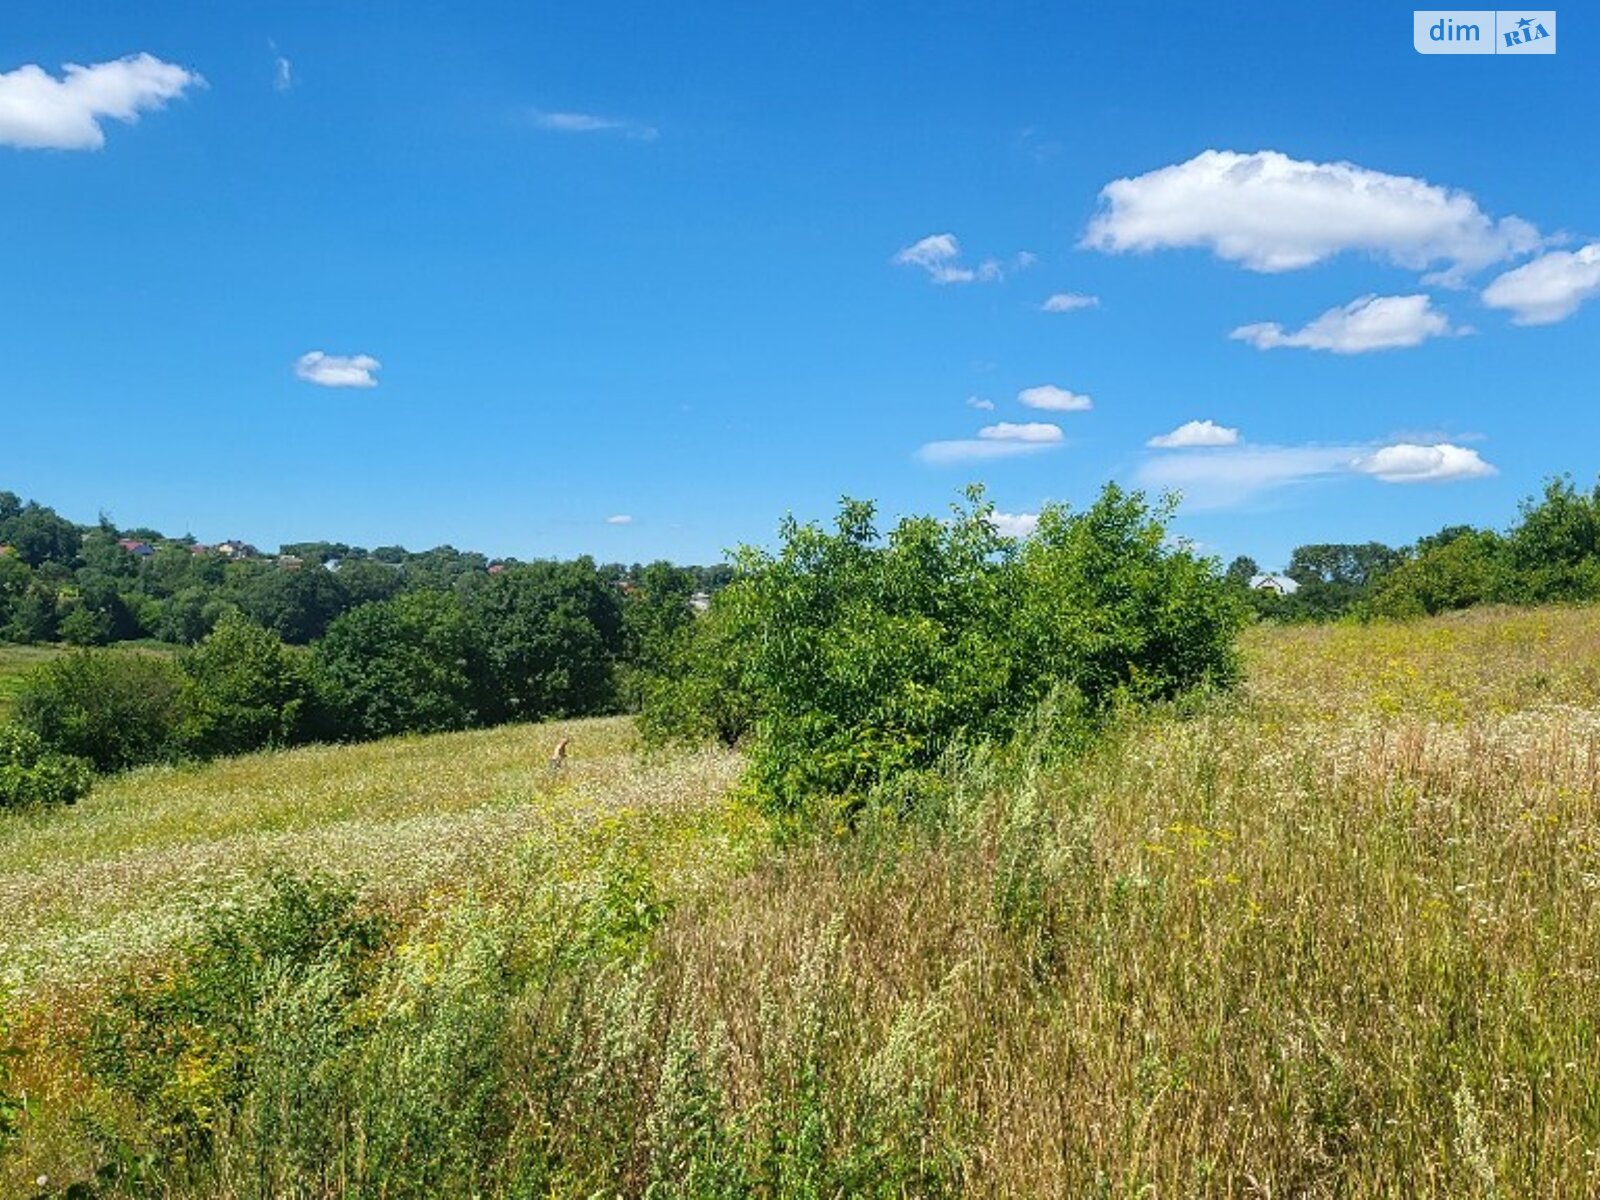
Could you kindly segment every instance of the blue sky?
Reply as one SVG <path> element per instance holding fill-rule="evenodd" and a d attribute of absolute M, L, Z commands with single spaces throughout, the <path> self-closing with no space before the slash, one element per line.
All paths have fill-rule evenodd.
<path fill-rule="evenodd" d="M 826 519 L 841 494 L 877 498 L 886 514 L 941 510 L 967 481 L 982 481 L 1018 528 L 1044 501 L 1087 502 L 1105 480 L 1186 492 L 1176 529 L 1224 558 L 1245 552 L 1274 567 L 1300 542 L 1410 539 L 1457 520 L 1503 527 L 1547 474 L 1600 472 L 1595 358 L 1600 317 L 1600 184 L 1584 134 L 1600 113 L 1600 64 L 1584 11 L 1564 10 L 1556 56 L 1419 56 L 1408 10 L 1371 6 L 970 5 L 72 4 L 18 0 L 0 37 L 1 484 L 73 515 L 273 544 L 309 538 L 478 548 L 491 554 L 708 561 L 739 541 L 769 541 L 782 514 Z"/>

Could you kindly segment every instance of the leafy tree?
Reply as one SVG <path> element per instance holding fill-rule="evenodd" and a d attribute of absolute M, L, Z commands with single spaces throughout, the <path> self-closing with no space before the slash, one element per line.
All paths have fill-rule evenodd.
<path fill-rule="evenodd" d="M 237 613 L 228 613 L 199 645 L 180 660 L 187 682 L 181 740 L 187 751 L 202 756 L 240 753 L 300 741 L 308 730 L 315 693 L 313 675 L 307 653 L 287 646 L 276 635 Z"/>
<path fill-rule="evenodd" d="M 61 517 L 53 510 L 31 501 L 23 505 L 15 505 L 16 497 L 10 493 L 4 493 L 10 502 L 0 508 L 0 544 L 10 544 L 28 566 L 37 567 L 47 561 L 70 566 L 77 554 L 81 535 L 78 527 Z"/>
<path fill-rule="evenodd" d="M 169 657 L 144 652 L 82 649 L 40 665 L 24 678 L 16 705 L 16 721 L 38 735 L 50 749 L 89 760 L 100 771 L 114 771 L 162 759 L 175 751 L 184 682 L 183 673 Z"/>
<path fill-rule="evenodd" d="M 9 621 L 4 632 L 7 640 L 22 643 L 40 643 L 54 640 L 57 635 L 57 592 L 55 587 L 37 574 L 29 583 L 23 594 L 12 602 Z"/>
<path fill-rule="evenodd" d="M 357 608 L 336 619 L 313 650 L 337 736 L 354 739 L 376 738 L 406 732 L 433 732 L 465 728 L 479 721 L 486 670 L 479 632 L 453 596 L 434 592 L 418 592 Z"/>
<path fill-rule="evenodd" d="M 1248 556 L 1239 556 L 1230 562 L 1224 574 L 1224 578 L 1230 583 L 1240 587 L 1248 587 L 1251 580 L 1261 573 L 1256 560 Z"/>
<path fill-rule="evenodd" d="M 1517 598 L 1529 602 L 1600 598 L 1600 485 L 1588 493 L 1578 492 L 1569 476 L 1548 480 L 1542 498 L 1525 500 L 1521 506 L 1521 519 L 1507 537 L 1511 560 L 1516 573 Z"/>
<path fill-rule="evenodd" d="M 332 621 L 351 607 L 348 595 L 337 574 L 318 568 L 287 569 L 267 564 L 250 564 L 248 571 L 235 575 L 239 607 L 256 622 L 278 634 L 284 641 L 295 644 L 307 644 L 322 636 Z"/>
<path fill-rule="evenodd" d="M 615 703 L 614 665 L 623 645 L 621 603 L 616 588 L 606 585 L 591 559 L 583 558 L 567 563 L 544 561 L 518 565 L 497 576 L 475 576 L 463 591 L 463 599 L 486 652 L 486 672 L 482 680 L 485 721 L 528 720 L 608 711 Z"/>

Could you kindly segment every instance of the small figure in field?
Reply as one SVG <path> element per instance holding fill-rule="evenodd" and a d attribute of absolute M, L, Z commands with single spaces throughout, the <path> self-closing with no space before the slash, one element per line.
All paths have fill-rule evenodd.
<path fill-rule="evenodd" d="M 568 755 L 568 749 L 570 738 L 563 737 L 557 743 L 549 758 L 549 773 L 554 774 L 562 772 L 565 766 Z"/>

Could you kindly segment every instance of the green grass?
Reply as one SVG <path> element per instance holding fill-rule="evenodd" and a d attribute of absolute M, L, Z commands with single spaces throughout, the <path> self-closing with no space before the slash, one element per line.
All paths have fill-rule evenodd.
<path fill-rule="evenodd" d="M 5 720 L 10 714 L 23 679 L 29 671 L 39 664 L 49 661 L 63 653 L 62 648 L 55 646 L 21 646 L 0 643 L 0 721 Z"/>

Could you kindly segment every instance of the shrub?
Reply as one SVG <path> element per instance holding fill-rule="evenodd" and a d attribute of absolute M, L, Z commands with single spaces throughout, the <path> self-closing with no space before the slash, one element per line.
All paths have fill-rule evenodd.
<path fill-rule="evenodd" d="M 86 760 L 49 751 L 37 734 L 16 724 L 0 725 L 0 808 L 40 806 L 71 803 L 88 791 L 92 782 L 92 771 Z"/>
<path fill-rule="evenodd" d="M 314 699 L 314 680 L 306 652 L 290 648 L 275 634 L 237 613 L 228 613 L 202 642 L 180 660 L 188 682 L 181 739 L 188 752 L 203 756 L 237 753 L 293 743 L 305 736 Z"/>
<path fill-rule="evenodd" d="M 1157 701 L 1204 683 L 1228 684 L 1236 672 L 1232 639 L 1243 620 L 1243 605 L 1209 562 L 1166 543 L 1166 510 L 1150 511 L 1141 496 L 1108 486 L 1093 506 L 1079 515 L 1049 507 L 1032 536 L 1020 542 L 999 535 L 979 490 L 949 520 L 909 517 L 880 539 L 870 503 L 844 501 L 834 532 L 787 521 L 777 555 L 746 548 L 738 557 L 739 580 L 719 600 L 725 608 L 718 622 L 703 623 L 703 639 L 721 638 L 727 655 L 701 651 L 679 683 L 663 683 L 646 719 L 647 730 L 713 726 L 713 705 L 755 715 L 749 784 L 767 807 L 792 813 L 816 796 L 841 798 L 853 810 L 866 795 L 904 792 L 880 785 L 902 773 L 927 770 L 956 742 L 1008 741 L 1046 704 L 1092 719 L 1119 697 Z"/>
<path fill-rule="evenodd" d="M 36 733 L 50 749 L 89 760 L 100 771 L 114 771 L 161 759 L 175 751 L 184 685 L 184 674 L 170 658 L 145 652 L 81 649 L 39 666 L 23 682 L 16 705 L 16 721 Z"/>

